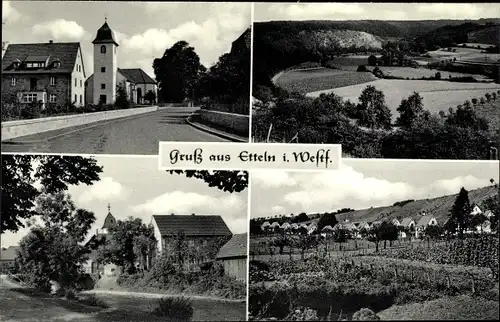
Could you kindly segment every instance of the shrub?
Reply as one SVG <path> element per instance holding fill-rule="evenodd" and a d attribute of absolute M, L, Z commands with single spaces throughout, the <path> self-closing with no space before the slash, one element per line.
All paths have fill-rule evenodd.
<path fill-rule="evenodd" d="M 175 321 L 191 321 L 193 315 L 193 311 L 192 304 L 190 299 L 185 297 L 169 297 L 157 300 L 156 307 L 153 308 L 152 313 L 158 316 L 166 317 Z"/>
<path fill-rule="evenodd" d="M 41 103 L 37 102 L 33 102 L 31 103 L 22 105 L 20 110 L 21 112 L 20 114 L 22 119 L 28 119 L 39 118 L 42 112 Z"/>
<path fill-rule="evenodd" d="M 371 310 L 367 308 L 363 308 L 353 314 L 352 320 L 357 321 L 373 321 L 380 320 L 380 318 Z"/>
<path fill-rule="evenodd" d="M 65 292 L 65 298 L 69 300 L 73 300 L 76 299 L 76 294 L 74 290 L 72 289 L 66 289 Z"/>
<path fill-rule="evenodd" d="M 440 80 L 441 78 L 441 73 L 440 72 L 436 72 L 435 74 L 435 78 L 436 80 Z"/>
<path fill-rule="evenodd" d="M 384 77 L 384 73 L 382 71 L 379 67 L 375 67 L 373 70 L 374 77 L 375 76 L 379 78 L 383 78 Z"/>
<path fill-rule="evenodd" d="M 365 65 L 359 65 L 357 69 L 357 72 L 366 72 L 368 71 Z"/>
<path fill-rule="evenodd" d="M 86 297 L 83 299 L 79 301 L 82 303 L 91 306 L 103 308 L 107 308 L 109 307 L 103 300 L 99 298 L 94 294 L 91 294 Z"/>
<path fill-rule="evenodd" d="M 304 308 L 299 308 L 295 310 L 288 316 L 286 318 L 287 321 L 318 321 L 317 311 L 312 309 L 308 307 Z"/>

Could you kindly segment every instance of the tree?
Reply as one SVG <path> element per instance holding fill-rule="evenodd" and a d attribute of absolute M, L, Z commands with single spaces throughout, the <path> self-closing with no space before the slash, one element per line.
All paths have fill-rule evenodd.
<path fill-rule="evenodd" d="M 98 258 L 100 263 L 112 263 L 118 266 L 123 267 L 128 274 L 134 274 L 136 269 L 135 264 L 138 258 L 137 255 L 140 255 L 153 250 L 146 248 L 154 243 L 154 237 L 152 228 L 145 225 L 140 218 L 130 217 L 125 221 L 118 220 L 115 225 L 109 228 L 109 237 L 103 247 L 98 248 Z"/>
<path fill-rule="evenodd" d="M 472 98 L 471 100 L 473 105 L 475 105 L 473 106 L 477 105 L 478 101 L 478 99 L 476 98 Z"/>
<path fill-rule="evenodd" d="M 304 222 L 309 220 L 309 218 L 306 213 L 303 212 L 293 218 L 293 222 L 298 223 Z"/>
<path fill-rule="evenodd" d="M 460 237 L 462 237 L 464 232 L 469 226 L 470 220 L 470 216 L 472 209 L 469 199 L 468 195 L 468 191 L 462 187 L 454 202 L 449 214 L 449 226 L 454 232 L 458 232 Z"/>
<path fill-rule="evenodd" d="M 368 85 L 362 92 L 359 98 L 360 103 L 358 105 L 360 116 L 359 122 L 361 126 L 365 126 L 371 128 L 377 128 L 390 129 L 391 125 L 391 113 L 389 109 L 385 103 L 385 99 L 384 95 L 382 91 L 378 91 L 374 86 Z"/>
<path fill-rule="evenodd" d="M 339 249 L 342 250 L 342 244 L 348 241 L 351 237 L 350 231 L 344 228 L 345 227 L 339 227 L 341 228 L 336 228 L 333 232 L 333 238 L 334 242 L 339 243 L 340 246 Z"/>
<path fill-rule="evenodd" d="M 491 95 L 492 100 L 494 100 L 494 102 L 497 98 L 497 93 L 496 92 L 492 92 Z"/>
<path fill-rule="evenodd" d="M 283 234 L 280 235 L 274 238 L 270 241 L 270 245 L 279 248 L 279 254 L 282 255 L 283 255 L 283 251 L 285 246 L 291 246 L 291 241 L 289 237 Z"/>
<path fill-rule="evenodd" d="M 391 222 L 383 221 L 376 229 L 378 232 L 380 239 L 384 241 L 384 249 L 386 249 L 386 242 L 388 241 L 390 242 L 390 246 L 392 246 L 392 241 L 394 241 L 398 239 L 399 231 L 398 232 L 398 227 Z"/>
<path fill-rule="evenodd" d="M 321 231 L 324 227 L 330 225 L 328 226 L 334 227 L 338 222 L 334 213 L 326 213 L 322 215 L 321 215 L 318 221 L 317 225 L 318 231 Z"/>
<path fill-rule="evenodd" d="M 368 58 L 368 65 L 371 66 L 376 66 L 377 64 L 377 59 L 375 55 L 370 55 Z"/>
<path fill-rule="evenodd" d="M 139 262 L 140 269 L 145 270 L 149 270 L 150 268 L 151 260 L 155 254 L 155 250 L 157 241 L 154 235 L 154 230 L 152 225 L 147 226 L 143 225 L 140 228 L 141 231 L 140 234 L 135 236 L 133 240 L 134 253 L 136 258 Z"/>
<path fill-rule="evenodd" d="M 357 69 L 357 72 L 366 72 L 368 71 L 365 65 L 359 65 Z"/>
<path fill-rule="evenodd" d="M 490 93 L 486 93 L 485 95 L 486 101 L 490 102 L 488 101 L 490 101 L 492 97 Z"/>
<path fill-rule="evenodd" d="M 480 104 L 482 105 L 486 104 L 484 103 L 486 102 L 484 97 L 481 97 L 480 100 Z"/>
<path fill-rule="evenodd" d="M 498 228 L 499 228 L 498 222 L 500 215 L 500 195 L 495 195 L 497 196 L 490 197 L 484 200 L 482 204 L 483 208 L 491 211 L 493 215 L 489 218 L 491 226 L 492 231 L 494 231 L 498 232 Z"/>
<path fill-rule="evenodd" d="M 144 99 L 148 101 L 151 105 L 155 102 L 156 98 L 156 94 L 151 90 L 149 91 L 145 94 Z"/>
<path fill-rule="evenodd" d="M 441 226 L 437 225 L 428 225 L 425 229 L 424 231 L 424 235 L 429 239 L 435 240 L 440 238 L 443 233 L 443 229 Z"/>
<path fill-rule="evenodd" d="M 316 235 L 303 235 L 296 237 L 293 243 L 293 246 L 299 249 L 301 253 L 301 258 L 304 259 L 305 253 L 308 250 L 318 246 L 319 242 L 319 241 Z"/>
<path fill-rule="evenodd" d="M 376 252 L 380 251 L 379 250 L 379 244 L 382 239 L 383 241 L 382 235 L 383 231 L 381 228 L 381 224 L 373 224 L 371 228 L 369 229 L 364 229 L 364 227 L 361 231 L 362 236 L 366 238 L 369 241 L 374 243 L 376 248 L 375 251 Z"/>
<path fill-rule="evenodd" d="M 99 175 L 102 171 L 102 167 L 98 166 L 95 159 L 76 156 L 30 155 L 2 155 L 2 183 L 1 188 L 2 194 L 1 217 L 0 221 L 2 233 L 6 231 L 16 232 L 21 228 L 25 227 L 24 220 L 28 219 L 37 214 L 34 209 L 35 203 L 35 199 L 41 194 L 41 190 L 36 189 L 33 184 L 39 181 L 45 192 L 50 193 L 55 193 L 67 190 L 69 185 L 76 185 L 82 183 L 88 185 L 92 185 L 95 181 L 99 181 Z"/>
<path fill-rule="evenodd" d="M 18 258 L 20 273 L 25 276 L 29 284 L 38 289 L 45 291 L 50 290 L 50 281 L 56 281 L 64 288 L 74 288 L 82 269 L 82 265 L 88 258 L 89 250 L 82 243 L 95 220 L 94 214 L 86 210 L 76 208 L 70 196 L 62 191 L 52 194 L 44 192 L 37 198 L 36 212 L 40 217 L 42 223 L 33 227 L 28 234 L 21 240 Z"/>
<path fill-rule="evenodd" d="M 200 77 L 205 71 L 205 67 L 203 67 L 198 56 L 193 48 L 185 41 L 179 41 L 171 47 L 167 49 L 162 57 L 154 59 L 153 66 L 155 76 L 159 86 L 159 94 L 162 101 L 167 102 L 181 102 L 187 97 L 192 97 L 194 87 Z"/>
<path fill-rule="evenodd" d="M 414 124 L 417 119 L 422 117 L 425 115 L 423 105 L 423 100 L 421 96 L 420 96 L 418 92 L 413 92 L 413 94 L 406 99 L 403 99 L 397 110 L 400 114 L 396 121 L 396 124 L 403 127 L 410 127 Z"/>
<path fill-rule="evenodd" d="M 166 170 L 171 174 L 183 174 L 189 178 L 195 178 L 200 179 L 204 181 L 211 187 L 215 187 L 223 191 L 232 193 L 235 192 L 240 192 L 244 190 L 248 187 L 248 172 L 244 171 L 221 171 L 217 170 L 213 171 L 201 170 Z"/>
<path fill-rule="evenodd" d="M 436 80 L 440 80 L 441 78 L 441 73 L 440 72 L 436 72 L 435 74 L 435 78 Z"/>
<path fill-rule="evenodd" d="M 116 94 L 115 107 L 119 109 L 126 109 L 130 108 L 132 104 L 131 103 L 130 101 L 124 85 L 123 84 L 116 86 Z"/>

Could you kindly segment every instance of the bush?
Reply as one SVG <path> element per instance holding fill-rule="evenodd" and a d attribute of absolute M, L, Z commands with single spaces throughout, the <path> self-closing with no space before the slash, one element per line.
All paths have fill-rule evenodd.
<path fill-rule="evenodd" d="M 193 310 L 191 301 L 189 298 L 181 297 L 170 297 L 157 300 L 157 304 L 155 308 L 153 308 L 152 313 L 158 316 L 162 316 L 175 321 L 191 321 L 193 314 Z"/>
<path fill-rule="evenodd" d="M 103 308 L 107 308 L 109 307 L 103 300 L 99 298 L 94 294 L 91 294 L 84 298 L 85 299 L 80 300 L 80 302 L 89 306 L 91 306 Z"/>
<path fill-rule="evenodd" d="M 318 321 L 317 311 L 312 309 L 308 307 L 304 308 L 300 308 L 295 310 L 288 316 L 286 318 L 287 321 Z"/>
<path fill-rule="evenodd" d="M 359 65 L 357 69 L 357 72 L 366 72 L 368 71 L 365 65 Z"/>
<path fill-rule="evenodd" d="M 352 320 L 357 321 L 373 321 L 380 320 L 380 318 L 371 310 L 367 308 L 363 308 L 353 314 Z"/>
<path fill-rule="evenodd" d="M 440 72 L 436 72 L 434 77 L 436 80 L 440 80 L 441 78 L 441 73 Z"/>
<path fill-rule="evenodd" d="M 38 118 L 41 116 L 42 108 L 42 104 L 38 102 L 31 102 L 33 103 L 26 104 L 22 104 L 20 109 L 21 113 L 20 114 L 22 119 L 31 119 Z"/>
<path fill-rule="evenodd" d="M 76 299 L 76 295 L 75 290 L 71 289 L 66 289 L 65 292 L 65 298 L 69 300 L 74 300 Z"/>

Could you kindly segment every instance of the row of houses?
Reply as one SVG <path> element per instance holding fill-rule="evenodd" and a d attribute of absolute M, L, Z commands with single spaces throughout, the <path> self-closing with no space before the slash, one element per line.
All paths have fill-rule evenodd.
<path fill-rule="evenodd" d="M 307 234 L 320 233 L 326 235 L 340 229 L 344 229 L 350 231 L 353 238 L 361 238 L 361 231 L 370 229 L 380 224 L 384 221 L 389 221 L 399 228 L 399 233 L 401 238 L 406 238 L 412 236 L 419 238 L 428 226 L 438 225 L 438 221 L 433 215 L 422 212 L 417 220 L 411 217 L 407 217 L 400 220 L 396 218 L 391 219 L 387 218 L 370 222 L 366 221 L 358 222 L 351 222 L 347 220 L 341 223 L 337 223 L 334 227 L 328 225 L 322 228 L 319 233 L 317 224 L 314 222 L 298 224 L 285 222 L 281 226 L 277 221 L 273 222 L 265 221 L 261 226 L 262 231 L 267 232 L 282 232 L 292 234 Z M 482 211 L 478 205 L 474 205 L 470 215 L 474 216 L 482 214 L 488 219 L 481 224 L 471 229 L 467 230 L 466 233 L 480 232 L 491 233 L 491 223 L 490 218 L 494 215 L 490 210 Z M 446 221 L 441 224 L 447 225 Z"/>
<path fill-rule="evenodd" d="M 245 283 L 247 274 L 247 234 L 233 234 L 228 227 L 221 216 L 215 215 L 153 215 L 151 220 L 157 244 L 152 257 L 147 259 L 149 266 L 153 264 L 156 257 L 166 250 L 175 237 L 178 231 L 183 230 L 188 247 L 200 247 L 218 238 L 224 238 L 228 240 L 218 251 L 215 259 L 223 265 L 225 274 Z M 83 268 L 86 273 L 104 276 L 117 276 L 122 272 L 121 268 L 114 264 L 101 264 L 97 255 L 99 250 L 93 249 L 88 260 L 84 263 Z M 101 227 L 91 236 L 85 245 L 90 246 L 94 240 L 111 238 L 110 231 L 117 222 L 108 205 L 108 212 Z M 16 267 L 16 257 L 19 246 L 12 246 L 0 252 L 0 270 L 9 271 Z M 186 269 L 192 269 L 208 262 L 209 258 L 196 258 L 195 260 L 186 264 Z"/>

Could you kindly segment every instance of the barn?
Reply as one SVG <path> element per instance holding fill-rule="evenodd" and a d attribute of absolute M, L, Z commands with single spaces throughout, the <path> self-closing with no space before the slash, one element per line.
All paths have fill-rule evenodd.
<path fill-rule="evenodd" d="M 246 282 L 247 272 L 247 232 L 242 234 L 237 234 L 233 235 L 231 239 L 220 249 L 216 259 L 223 264 L 225 274 L 229 276 L 233 277 L 242 282 Z"/>

